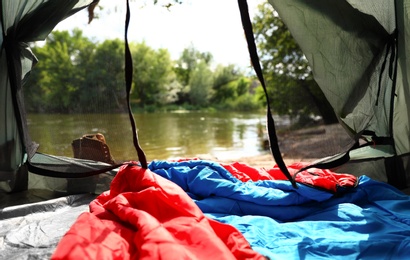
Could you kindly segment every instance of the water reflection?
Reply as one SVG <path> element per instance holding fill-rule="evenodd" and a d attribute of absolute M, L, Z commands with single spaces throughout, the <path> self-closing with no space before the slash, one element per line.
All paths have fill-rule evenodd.
<path fill-rule="evenodd" d="M 140 143 L 149 161 L 155 159 L 184 158 L 194 157 L 206 154 L 221 159 L 257 155 L 263 151 L 260 129 L 265 127 L 265 115 L 261 113 L 225 113 L 191 112 L 189 113 L 158 113 L 136 114 L 134 116 L 137 124 Z M 132 143 L 131 127 L 129 123 L 127 114 L 118 114 L 100 115 L 96 114 L 78 115 L 29 115 L 28 120 L 30 133 L 34 141 L 40 144 L 40 152 L 66 156 L 73 156 L 71 141 L 85 134 L 100 132 L 104 135 L 109 146 L 111 153 L 116 160 L 136 160 L 137 156 Z M 279 125 L 287 122 L 276 119 Z"/>

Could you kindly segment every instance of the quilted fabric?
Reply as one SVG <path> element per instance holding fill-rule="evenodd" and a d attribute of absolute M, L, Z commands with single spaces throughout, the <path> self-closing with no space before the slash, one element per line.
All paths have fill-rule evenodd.
<path fill-rule="evenodd" d="M 112 182 L 110 190 L 100 195 L 90 205 L 90 213 L 83 213 L 62 239 L 53 255 L 52 259 L 208 259 L 264 259 L 262 255 L 252 250 L 248 242 L 238 230 L 231 225 L 220 223 L 205 216 L 202 212 L 182 189 L 175 184 L 151 172 L 134 165 L 125 165 L 120 170 Z"/>

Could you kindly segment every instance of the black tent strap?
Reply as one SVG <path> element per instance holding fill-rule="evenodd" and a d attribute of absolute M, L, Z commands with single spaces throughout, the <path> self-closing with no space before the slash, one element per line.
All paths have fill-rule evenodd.
<path fill-rule="evenodd" d="M 305 171 L 312 168 L 323 169 L 330 169 L 335 168 L 344 164 L 350 161 L 350 152 L 355 149 L 361 147 L 359 143 L 359 138 L 363 136 L 364 131 L 361 131 L 355 135 L 353 139 L 354 141 L 353 143 L 346 151 L 336 155 L 328 157 L 306 166 L 300 169 L 293 175 L 293 179 L 296 180 L 296 176 L 301 172 Z"/>
<path fill-rule="evenodd" d="M 28 164 L 27 163 L 29 172 L 36 173 L 34 174 L 48 177 L 61 178 L 82 178 L 89 177 L 97 175 L 111 171 L 120 167 L 125 164 L 118 164 L 107 166 L 103 166 L 97 169 L 96 168 L 85 171 L 74 172 L 71 170 L 59 170 L 52 166 L 48 165 L 33 163 L 32 162 Z"/>
<path fill-rule="evenodd" d="M 284 162 L 279 148 L 275 127 L 274 119 L 271 113 L 270 102 L 264 79 L 258 56 L 254 37 L 253 32 L 251 20 L 250 20 L 247 2 L 246 0 L 238 0 L 238 4 L 239 6 L 242 23 L 245 34 L 252 63 L 253 67 L 258 78 L 263 88 L 265 94 L 267 105 L 267 123 L 268 135 L 270 146 L 271 151 L 274 158 L 278 166 L 282 172 L 291 182 L 293 187 L 297 189 L 297 184 L 290 174 Z"/>
<path fill-rule="evenodd" d="M 362 136 L 370 136 L 371 138 L 371 142 L 369 142 L 365 145 L 389 145 L 394 146 L 394 139 L 391 137 L 383 137 L 377 136 L 375 132 L 373 131 L 368 130 L 364 130 L 362 134 Z"/>
<path fill-rule="evenodd" d="M 146 169 L 148 168 L 147 164 L 147 160 L 145 154 L 140 145 L 138 139 L 137 129 L 136 125 L 135 120 L 132 113 L 130 101 L 130 95 L 132 83 L 133 73 L 133 67 L 131 53 L 129 48 L 128 39 L 128 30 L 130 18 L 129 0 L 127 0 L 126 2 L 127 12 L 126 10 L 125 31 L 125 79 L 126 83 L 127 101 L 129 118 L 131 123 L 133 135 L 133 140 L 134 146 L 137 152 L 140 163 L 142 168 Z"/>
<path fill-rule="evenodd" d="M 123 166 L 141 166 L 140 163 L 128 162 L 123 162 L 110 165 L 105 163 L 77 158 L 72 158 L 57 156 L 50 155 L 46 154 L 38 153 L 35 155 L 41 159 L 36 159 L 36 162 L 32 162 L 27 164 L 29 172 L 34 173 L 38 175 L 49 177 L 60 178 L 67 178 L 72 179 L 89 177 L 113 171 Z"/>
<path fill-rule="evenodd" d="M 301 172 L 305 171 L 312 168 L 323 169 L 331 169 L 337 167 L 346 163 L 350 160 L 350 154 L 349 156 L 350 151 L 356 147 L 357 146 L 351 146 L 353 147 L 346 152 L 330 158 L 328 159 L 326 158 L 316 163 L 311 164 L 298 170 L 293 176 L 293 179 L 296 180 L 296 176 Z"/>
<path fill-rule="evenodd" d="M 382 62 L 381 70 L 379 75 L 379 79 L 378 88 L 375 105 L 378 106 L 380 94 L 382 86 L 382 79 L 387 63 L 388 63 L 389 67 L 388 75 L 393 81 L 394 75 L 394 70 L 396 65 L 395 61 L 396 61 L 397 44 L 398 30 L 396 29 L 389 37 L 387 41 L 386 42 L 386 51 L 383 63 Z M 390 57 L 389 64 L 388 61 L 388 57 L 390 53 Z"/>
<path fill-rule="evenodd" d="M 363 130 L 355 135 L 354 142 L 346 151 L 341 153 L 318 161 L 300 169 L 292 176 L 295 181 L 298 173 L 305 171 L 312 168 L 325 169 L 330 169 L 335 168 L 344 164 L 350 161 L 350 152 L 355 149 L 371 145 L 389 145 L 394 148 L 394 139 L 391 137 L 377 137 L 374 131 L 367 130 Z M 371 140 L 361 145 L 358 140 L 364 136 L 371 136 Z"/>

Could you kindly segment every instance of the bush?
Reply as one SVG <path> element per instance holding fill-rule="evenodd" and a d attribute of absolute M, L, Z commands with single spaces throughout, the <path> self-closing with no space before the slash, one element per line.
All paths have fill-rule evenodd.
<path fill-rule="evenodd" d="M 228 101 L 227 103 L 230 108 L 230 109 L 240 111 L 254 111 L 259 109 L 262 107 L 260 102 L 258 100 L 255 95 L 245 94 L 244 94 L 233 100 Z"/>

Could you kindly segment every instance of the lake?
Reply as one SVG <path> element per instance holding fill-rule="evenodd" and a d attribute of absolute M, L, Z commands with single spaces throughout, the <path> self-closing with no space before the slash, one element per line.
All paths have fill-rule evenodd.
<path fill-rule="evenodd" d="M 266 127 L 266 117 L 265 113 L 203 112 L 181 112 L 143 113 L 134 115 L 138 129 L 139 142 L 149 161 L 156 159 L 160 160 L 180 158 L 188 158 L 206 156 L 221 159 L 232 159 L 264 153 L 263 142 L 263 131 Z M 111 153 L 115 160 L 137 160 L 138 158 L 132 143 L 131 127 L 128 118 L 128 114 L 83 114 L 79 115 L 55 114 L 48 115 L 30 114 L 27 119 L 32 140 L 40 144 L 39 152 L 73 157 L 71 142 L 85 134 L 101 132 L 105 137 Z M 290 121 L 286 118 L 274 117 L 277 128 L 289 125 Z"/>

